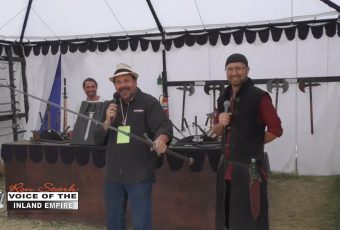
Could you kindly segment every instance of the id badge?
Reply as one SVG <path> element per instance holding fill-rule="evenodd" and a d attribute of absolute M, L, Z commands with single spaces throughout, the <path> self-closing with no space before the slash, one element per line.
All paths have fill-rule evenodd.
<path fill-rule="evenodd" d="M 128 136 L 120 132 L 118 132 L 117 139 L 117 144 L 125 144 L 130 143 L 130 136 Z M 130 133 L 130 126 L 119 126 L 118 129 L 119 131 L 123 131 L 127 133 Z"/>

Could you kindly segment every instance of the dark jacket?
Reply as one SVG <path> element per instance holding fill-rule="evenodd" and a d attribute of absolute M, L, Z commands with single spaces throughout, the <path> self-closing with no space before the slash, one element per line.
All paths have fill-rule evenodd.
<path fill-rule="evenodd" d="M 117 144 L 117 132 L 110 130 L 106 132 L 98 125 L 95 131 L 94 138 L 97 145 L 102 145 L 107 143 L 106 158 L 106 179 L 115 182 L 127 182 L 129 183 L 140 182 L 155 174 L 156 160 L 157 157 L 155 153 L 151 151 L 149 146 L 130 137 L 130 143 L 124 144 Z M 124 117 L 127 113 L 127 121 L 126 125 L 130 126 L 130 132 L 141 137 L 142 137 L 145 132 L 152 140 L 156 139 L 159 135 L 164 134 L 168 135 L 171 139 L 173 134 L 171 121 L 165 115 L 159 102 L 155 98 L 148 94 L 144 93 L 138 88 L 135 96 L 133 100 L 127 104 L 118 100 L 117 105 L 117 114 L 116 118 L 111 125 L 115 127 L 122 126 L 122 119 L 121 102 L 124 112 Z"/>
<path fill-rule="evenodd" d="M 264 151 L 264 142 L 265 126 L 262 121 L 259 120 L 259 105 L 263 96 L 266 92 L 254 86 L 251 80 L 249 78 L 241 87 L 237 93 L 234 101 L 231 122 L 230 136 L 231 138 L 230 142 L 231 160 L 233 160 L 245 163 L 250 163 L 250 158 L 262 159 Z M 227 87 L 222 95 L 218 99 L 218 107 L 220 113 L 224 111 L 223 105 L 224 101 L 230 100 L 231 87 Z"/>
<path fill-rule="evenodd" d="M 254 86 L 249 78 L 241 87 L 237 93 L 232 106 L 231 126 L 229 130 L 230 134 L 230 160 L 246 164 L 250 163 L 251 158 L 256 158 L 260 165 L 264 155 L 264 145 L 265 125 L 259 118 L 259 106 L 262 98 L 266 92 Z M 229 206 L 227 209 L 229 213 L 229 228 L 232 230 L 242 230 L 246 229 L 259 230 L 269 230 L 268 220 L 267 184 L 264 180 L 260 185 L 261 193 L 261 208 L 259 218 L 255 221 L 252 217 L 250 211 L 249 186 L 249 169 L 233 165 L 232 178 L 231 182 L 225 182 L 224 178 L 228 162 L 223 159 L 218 170 L 216 216 L 216 230 L 225 230 L 224 224 L 226 216 L 224 207 L 226 195 L 224 194 L 228 194 Z M 231 88 L 230 85 L 218 99 L 218 106 L 219 112 L 224 112 L 223 104 L 226 100 L 230 100 Z M 227 186 L 228 191 L 226 191 L 226 183 L 231 184 Z M 224 156 L 225 150 L 222 153 Z"/>

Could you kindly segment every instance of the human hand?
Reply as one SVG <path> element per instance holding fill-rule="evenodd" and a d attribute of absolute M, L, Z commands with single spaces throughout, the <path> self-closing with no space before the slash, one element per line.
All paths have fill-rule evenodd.
<path fill-rule="evenodd" d="M 106 111 L 106 116 L 105 123 L 107 123 L 111 124 L 114 119 L 116 118 L 117 110 L 117 104 L 113 103 L 110 103 Z"/>
<path fill-rule="evenodd" d="M 224 113 L 220 113 L 218 119 L 219 119 L 219 123 L 223 125 L 224 126 L 230 125 L 231 115 L 231 113 L 223 112 Z"/>
<path fill-rule="evenodd" d="M 152 150 L 153 149 L 157 154 L 158 155 L 164 154 L 167 148 L 167 146 L 165 138 L 161 135 L 153 142 Z"/>

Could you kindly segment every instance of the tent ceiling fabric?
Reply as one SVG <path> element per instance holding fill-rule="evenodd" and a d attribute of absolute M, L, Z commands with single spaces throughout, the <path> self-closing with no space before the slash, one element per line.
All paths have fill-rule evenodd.
<path fill-rule="evenodd" d="M 146 1 L 136 0 L 33 0 L 32 6 L 29 16 L 23 42 L 34 42 L 39 41 L 121 36 L 160 34 L 153 16 Z M 337 11 L 319 0 L 230 0 L 150 0 L 163 28 L 166 33 L 217 28 L 286 22 L 304 20 L 336 19 L 339 15 Z M 2 12 L 0 18 L 0 41 L 19 41 L 28 4 L 28 0 L 1 0 Z M 340 1 L 331 1 L 337 5 Z"/>

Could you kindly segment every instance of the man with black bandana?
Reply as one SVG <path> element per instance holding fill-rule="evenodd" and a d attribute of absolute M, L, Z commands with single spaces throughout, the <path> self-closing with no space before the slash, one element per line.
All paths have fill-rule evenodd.
<path fill-rule="evenodd" d="M 151 202 L 152 186 L 155 180 L 156 155 L 155 152 L 159 154 L 164 153 L 173 135 L 172 128 L 172 124 L 163 111 L 157 99 L 141 91 L 137 86 L 137 82 L 138 74 L 131 69 L 131 67 L 125 64 L 118 64 L 115 73 L 109 80 L 112 81 L 119 96 L 117 103 L 110 103 L 107 109 L 103 127 L 97 126 L 94 136 L 95 142 L 100 145 L 107 143 L 106 158 L 106 173 L 105 190 L 107 221 L 107 230 L 126 230 L 126 209 L 127 201 L 129 198 L 133 228 L 135 230 L 152 230 L 152 207 Z M 127 132 L 142 136 L 145 132 L 154 142 L 152 149 L 148 146 L 133 139 L 125 135 L 108 129 L 110 125 Z"/>
<path fill-rule="evenodd" d="M 224 140 L 224 158 L 221 162 L 218 171 L 217 196 L 216 217 L 216 230 L 268 230 L 269 226 L 268 219 L 267 176 L 264 148 L 264 144 L 268 143 L 281 136 L 283 131 L 281 126 L 281 122 L 272 104 L 269 94 L 262 90 L 254 86 L 253 82 L 248 76 L 249 70 L 247 58 L 241 54 L 236 53 L 229 56 L 226 61 L 225 68 L 227 78 L 230 84 L 217 100 L 219 114 L 218 118 L 218 122 L 214 127 L 215 133 L 219 136 L 223 136 Z M 251 158 L 255 161 L 254 165 L 255 171 L 250 170 Z M 256 178 L 257 187 L 251 187 L 254 178 Z M 257 206 L 259 209 L 252 209 Z"/>

